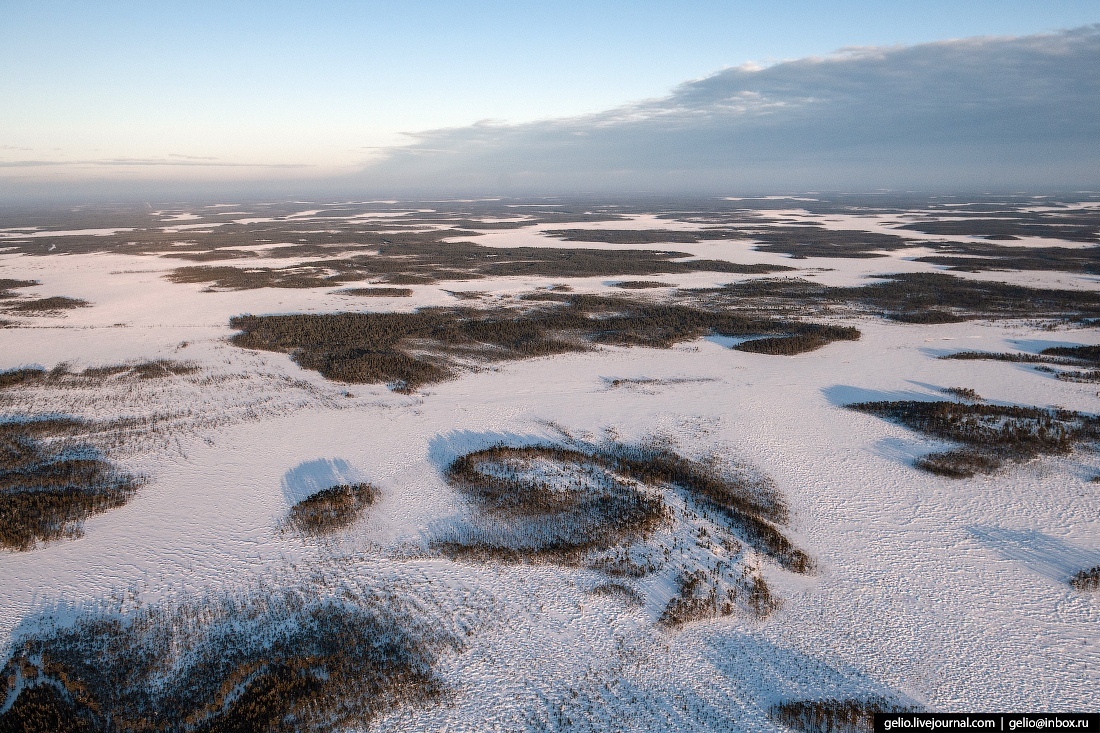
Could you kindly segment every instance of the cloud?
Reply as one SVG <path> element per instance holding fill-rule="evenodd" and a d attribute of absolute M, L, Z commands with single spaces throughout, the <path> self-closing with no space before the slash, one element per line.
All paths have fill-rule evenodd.
<path fill-rule="evenodd" d="M 744 65 L 677 86 L 669 95 L 585 116 L 513 125 L 490 122 L 413 134 L 411 145 L 389 150 L 356 179 L 369 188 L 515 193 L 562 193 L 617 190 L 668 193 L 687 191 L 929 187 L 934 188 L 1075 187 L 1100 185 L 1100 24 L 1062 32 L 1022 37 L 962 39 L 901 47 L 847 48 L 827 57 L 807 58 L 762 67 Z"/>

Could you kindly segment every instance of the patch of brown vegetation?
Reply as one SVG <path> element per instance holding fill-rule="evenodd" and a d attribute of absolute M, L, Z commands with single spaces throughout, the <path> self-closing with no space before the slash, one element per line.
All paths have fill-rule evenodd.
<path fill-rule="evenodd" d="M 812 323 L 745 317 L 735 313 L 703 310 L 687 306 L 640 303 L 626 299 L 544 292 L 539 299 L 550 305 L 526 309 L 425 308 L 413 313 L 346 313 L 235 317 L 230 325 L 240 331 L 230 341 L 244 348 L 289 352 L 298 364 L 337 381 L 388 383 L 406 392 L 453 375 L 461 358 L 491 361 L 528 358 L 585 350 L 596 344 L 666 348 L 676 343 L 709 335 L 780 335 L 794 338 L 781 344 L 786 354 L 819 347 L 833 340 L 859 338 L 857 329 Z"/>
<path fill-rule="evenodd" d="M 379 493 L 378 489 L 369 483 L 336 485 L 319 491 L 300 501 L 291 508 L 287 521 L 288 527 L 302 534 L 313 535 L 321 535 L 350 525 L 374 502 Z"/>

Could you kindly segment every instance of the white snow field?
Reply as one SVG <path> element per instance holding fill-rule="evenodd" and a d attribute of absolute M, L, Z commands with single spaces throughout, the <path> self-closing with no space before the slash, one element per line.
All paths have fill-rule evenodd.
<path fill-rule="evenodd" d="M 373 731 L 622 730 L 626 731 L 787 730 L 768 715 L 769 707 L 788 700 L 882 698 L 935 711 L 1095 710 L 1100 688 L 1100 595 L 1071 588 L 1070 576 L 1100 562 L 1100 456 L 1089 447 L 1008 464 L 995 472 L 955 480 L 916 469 L 913 460 L 949 444 L 843 405 L 872 400 L 941 400 L 947 387 L 970 387 L 988 402 L 1100 413 L 1100 384 L 1060 380 L 1028 363 L 936 358 L 967 350 L 1035 354 L 1047 347 L 1100 344 L 1095 323 L 1020 318 L 914 325 L 843 312 L 808 319 L 859 328 L 862 336 L 789 357 L 727 349 L 739 340 L 708 337 L 659 348 L 600 346 L 589 351 L 491 363 L 403 394 L 380 384 L 343 384 L 299 367 L 286 353 L 242 349 L 229 343 L 231 317 L 246 314 L 412 311 L 423 306 L 460 305 L 451 291 L 480 292 L 476 307 L 556 284 L 584 293 L 663 299 L 671 289 L 623 293 L 619 280 L 652 279 L 683 288 L 709 287 L 759 277 L 801 277 L 832 286 L 857 286 L 886 273 L 943 271 L 913 258 L 930 253 L 922 245 L 872 258 L 804 258 L 754 251 L 751 238 L 625 247 L 686 252 L 697 257 L 798 268 L 772 276 L 701 272 L 622 277 L 513 276 L 411 285 L 412 297 L 354 298 L 333 287 L 220 290 L 168 281 L 163 275 L 188 262 L 162 256 L 97 252 L 37 255 L 0 250 L 0 278 L 39 281 L 18 295 L 82 298 L 91 306 L 41 314 L 0 313 L 0 370 L 66 364 L 69 370 L 166 359 L 195 365 L 198 371 L 162 379 L 112 379 L 61 388 L 46 383 L 0 388 L 0 413 L 9 416 L 64 414 L 97 421 L 132 417 L 141 428 L 90 438 L 115 464 L 145 481 L 128 503 L 86 518 L 81 536 L 42 543 L 27 551 L 0 550 L 0 644 L 6 660 L 34 630 L 116 602 L 134 608 L 302 581 L 314 574 L 407 592 L 463 633 L 463 644 L 440 652 L 435 664 L 443 695 L 382 708 L 366 727 Z M 642 600 L 596 591 L 609 577 L 584 566 L 451 560 L 428 549 L 470 510 L 443 476 L 457 456 L 492 446 L 561 443 L 567 434 L 579 443 L 665 441 L 688 458 L 719 457 L 770 477 L 790 507 L 789 536 L 817 565 L 810 575 L 790 573 L 762 553 L 750 554 L 781 606 L 763 620 L 743 612 L 669 628 L 658 619 L 674 589 L 669 578 L 632 581 Z M 377 485 L 381 495 L 353 525 L 318 540 L 287 533 L 281 526 L 290 506 L 321 488 L 364 481 Z M 690 229 L 701 225 L 634 214 L 629 220 L 494 230 L 477 238 L 480 245 L 622 249 L 623 245 L 561 241 L 541 231 L 566 228 Z M 1050 288 L 1095 291 L 1097 276 L 1059 271 L 983 272 L 958 277 Z M 812 216 L 793 208 L 765 213 L 821 221 L 826 227 L 931 237 L 890 227 L 913 219 L 895 215 Z M 219 214 L 198 208 L 153 212 L 164 222 L 180 222 Z M 15 221 L 0 242 L 46 233 Z M 294 219 L 312 222 L 326 207 L 305 203 Z M 1081 243 L 1029 239 L 1021 244 L 1081 248 Z M 395 221 L 422 204 L 374 216 Z M 10 686 L 0 713 L 14 706 L 17 692 Z M 248 267 L 284 266 L 256 257 Z"/>

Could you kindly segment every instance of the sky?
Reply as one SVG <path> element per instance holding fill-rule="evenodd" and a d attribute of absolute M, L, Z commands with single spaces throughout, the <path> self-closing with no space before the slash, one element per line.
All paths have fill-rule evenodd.
<path fill-rule="evenodd" d="M 0 2 L 0 197 L 155 188 L 284 186 L 370 192 L 572 193 L 649 187 L 654 192 L 691 190 L 919 186 L 1099 184 L 1095 110 L 1100 108 L 1097 0 L 926 2 L 785 1 L 761 2 L 302 2 Z M 983 160 L 1001 162 L 966 175 L 962 166 Z"/>

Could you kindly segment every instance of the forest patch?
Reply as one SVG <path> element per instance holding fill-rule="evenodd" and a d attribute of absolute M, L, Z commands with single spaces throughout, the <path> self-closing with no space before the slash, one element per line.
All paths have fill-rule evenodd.
<path fill-rule="evenodd" d="M 598 446 L 578 445 L 495 446 L 458 457 L 446 468 L 446 479 L 469 500 L 473 511 L 465 524 L 433 542 L 434 549 L 457 560 L 517 563 L 549 563 L 593 569 L 605 574 L 625 598 L 652 598 L 660 623 L 671 626 L 741 611 L 763 618 L 779 605 L 759 570 L 756 557 L 766 557 L 789 571 L 808 574 L 814 565 L 808 555 L 794 546 L 782 531 L 789 513 L 773 481 L 742 465 L 691 460 L 659 445 L 633 446 L 611 443 Z"/>
<path fill-rule="evenodd" d="M 528 358 L 588 350 L 596 345 L 663 347 L 713 334 L 725 336 L 776 336 L 795 339 L 778 345 L 774 353 L 796 353 L 820 347 L 835 340 L 858 340 L 858 329 L 797 321 L 747 317 L 736 313 L 704 310 L 688 306 L 641 303 L 625 299 L 543 292 L 538 299 L 551 305 L 526 309 L 425 308 L 413 313 L 343 313 L 234 317 L 229 325 L 240 331 L 230 341 L 240 347 L 289 353 L 301 367 L 316 370 L 329 379 L 345 382 L 387 383 L 404 392 L 454 376 L 462 364 Z"/>

